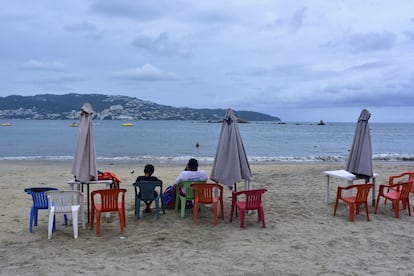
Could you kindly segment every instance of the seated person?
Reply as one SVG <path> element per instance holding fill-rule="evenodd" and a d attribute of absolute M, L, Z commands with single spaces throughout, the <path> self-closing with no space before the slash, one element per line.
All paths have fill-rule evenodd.
<path fill-rule="evenodd" d="M 144 168 L 144 176 L 138 176 L 136 180 L 136 182 L 145 181 L 158 181 L 162 183 L 162 181 L 156 177 L 151 175 L 153 174 L 155 169 L 153 165 L 151 164 L 146 164 Z M 144 202 L 146 206 L 145 212 L 151 212 L 151 210 L 150 206 L 152 202 L 153 201 L 144 201 Z M 154 190 L 154 196 L 155 198 L 158 194 L 157 191 Z M 138 195 L 140 196 L 140 191 Z"/>
<path fill-rule="evenodd" d="M 206 181 L 208 180 L 208 176 L 205 170 L 198 170 L 198 161 L 193 158 L 188 161 L 186 168 L 185 169 L 185 170 L 180 173 L 175 182 L 175 184 L 177 184 L 184 181 Z M 185 192 L 185 187 L 182 187 L 180 194 L 184 196 L 186 191 Z"/>

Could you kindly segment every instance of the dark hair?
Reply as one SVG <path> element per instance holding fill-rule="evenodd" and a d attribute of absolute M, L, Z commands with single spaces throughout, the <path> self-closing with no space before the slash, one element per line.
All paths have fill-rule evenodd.
<path fill-rule="evenodd" d="M 151 164 L 147 164 L 146 166 L 145 164 L 144 173 L 147 173 L 152 175 L 155 169 L 153 165 Z"/>
<path fill-rule="evenodd" d="M 196 159 L 192 158 L 188 161 L 188 162 L 187 166 L 188 170 L 193 171 L 197 171 L 198 169 L 198 161 Z"/>

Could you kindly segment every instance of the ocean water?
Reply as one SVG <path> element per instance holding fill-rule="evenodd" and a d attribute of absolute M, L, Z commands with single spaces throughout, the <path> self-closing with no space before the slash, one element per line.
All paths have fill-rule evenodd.
<path fill-rule="evenodd" d="M 128 161 L 164 163 L 175 162 L 184 162 L 191 157 L 195 157 L 207 164 L 213 162 L 221 129 L 221 123 L 212 123 L 192 121 L 134 121 L 134 127 L 121 127 L 121 121 L 93 121 L 97 158 L 99 160 Z M 345 162 L 353 141 L 356 123 L 328 123 L 323 126 L 307 123 L 297 123 L 277 124 L 273 122 L 252 122 L 245 124 L 238 124 L 249 161 L 253 163 L 268 162 Z M 0 160 L 72 160 L 77 138 L 78 127 L 68 127 L 72 121 L 52 120 L 15 120 L 10 122 L 13 126 L 0 126 Z M 399 162 L 400 161 L 414 161 L 414 124 L 402 124 L 370 123 L 373 154 L 374 160 Z M 196 148 L 196 142 L 201 146 Z"/>

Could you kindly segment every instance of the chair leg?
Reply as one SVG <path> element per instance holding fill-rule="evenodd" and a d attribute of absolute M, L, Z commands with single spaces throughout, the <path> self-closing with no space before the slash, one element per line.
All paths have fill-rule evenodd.
<path fill-rule="evenodd" d="M 32 233 L 33 233 L 33 229 L 34 213 L 34 207 L 31 207 L 29 221 L 29 232 Z"/>
<path fill-rule="evenodd" d="M 262 206 L 259 210 L 260 215 L 261 217 L 262 223 L 262 227 L 265 228 L 265 221 L 264 210 Z"/>
<path fill-rule="evenodd" d="M 159 200 L 155 199 L 154 201 L 155 201 L 156 214 L 156 218 L 159 219 L 160 219 L 160 205 Z"/>
<path fill-rule="evenodd" d="M 411 216 L 411 211 L 409 197 L 406 201 L 406 204 L 408 208 L 409 216 Z"/>
<path fill-rule="evenodd" d="M 99 237 L 100 235 L 101 218 L 101 213 L 100 211 L 96 211 L 96 236 Z"/>
<path fill-rule="evenodd" d="M 78 215 L 80 206 L 78 205 L 74 206 L 72 206 L 72 220 L 73 226 L 74 238 L 77 239 L 78 237 Z"/>
<path fill-rule="evenodd" d="M 354 220 L 354 211 L 355 213 L 354 208 L 355 208 L 354 204 L 349 204 L 349 212 L 350 222 L 353 222 Z"/>
<path fill-rule="evenodd" d="M 393 200 L 394 216 L 395 218 L 399 218 L 399 201 L 397 200 Z"/>
<path fill-rule="evenodd" d="M 216 202 L 213 204 L 214 216 L 214 225 L 216 226 L 218 223 L 218 202 Z"/>
<path fill-rule="evenodd" d="M 120 210 L 118 211 L 119 215 L 120 225 L 121 233 L 125 232 L 124 231 L 125 219 L 123 212 L 123 210 Z"/>
<path fill-rule="evenodd" d="M 245 224 L 245 215 L 246 211 L 244 209 L 240 209 L 239 207 L 240 215 L 240 227 L 243 228 L 244 228 Z"/>
<path fill-rule="evenodd" d="M 220 201 L 221 215 L 221 219 L 224 220 L 224 208 L 223 203 L 224 202 Z"/>
<path fill-rule="evenodd" d="M 197 222 L 198 212 L 199 206 L 198 201 L 195 200 L 194 202 L 193 211 L 193 223 L 196 224 Z"/>
<path fill-rule="evenodd" d="M 366 211 L 367 221 L 369 221 L 370 220 L 369 215 L 369 211 L 368 204 L 366 201 L 365 205 Z"/>
<path fill-rule="evenodd" d="M 180 196 L 181 212 L 181 218 L 184 218 L 185 214 L 186 199 L 185 198 Z"/>
<path fill-rule="evenodd" d="M 52 235 L 53 224 L 55 212 L 55 208 L 56 207 L 52 206 L 49 213 L 48 226 L 48 239 L 51 239 Z"/>
<path fill-rule="evenodd" d="M 139 201 L 136 195 L 135 200 L 135 213 L 136 219 L 139 219 L 139 212 L 140 210 L 138 201 Z"/>
<path fill-rule="evenodd" d="M 380 195 L 378 195 L 376 202 L 375 210 L 374 212 L 376 215 L 378 207 L 379 203 Z"/>
<path fill-rule="evenodd" d="M 93 230 L 94 221 L 95 213 L 95 209 L 92 205 L 92 208 L 90 216 L 90 229 Z"/>

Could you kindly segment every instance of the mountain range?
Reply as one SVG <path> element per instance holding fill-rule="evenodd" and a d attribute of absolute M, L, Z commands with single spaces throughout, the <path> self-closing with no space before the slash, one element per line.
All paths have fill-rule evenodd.
<path fill-rule="evenodd" d="M 79 111 L 81 107 L 85 102 L 89 102 L 92 106 L 94 110 L 96 119 L 105 120 L 204 120 L 217 121 L 221 119 L 225 113 L 225 109 L 198 109 L 186 107 L 175 107 L 166 105 L 162 105 L 132 97 L 126 96 L 118 96 L 98 94 L 80 94 L 70 93 L 62 95 L 45 94 L 32 96 L 26 96 L 12 95 L 4 97 L 0 97 L 0 119 L 34 119 L 38 120 L 47 119 L 54 119 L 71 120 L 79 118 Z M 279 118 L 262 113 L 251 111 L 235 111 L 236 116 L 245 121 L 276 121 L 281 122 Z"/>

